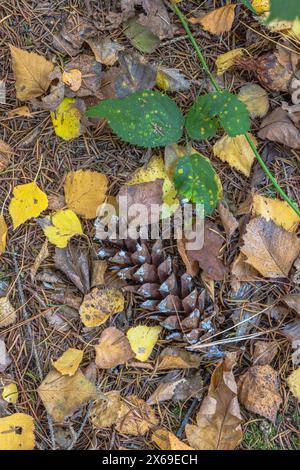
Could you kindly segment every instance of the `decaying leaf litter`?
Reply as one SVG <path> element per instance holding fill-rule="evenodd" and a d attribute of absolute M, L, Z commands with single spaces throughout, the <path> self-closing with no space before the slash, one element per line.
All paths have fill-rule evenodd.
<path fill-rule="evenodd" d="M 171 260 L 173 278 L 167 284 L 172 289 L 186 270 L 195 275 L 193 286 L 199 313 L 194 314 L 193 296 L 178 295 L 188 314 L 178 320 L 174 312 L 162 318 L 145 309 L 135 291 L 146 288 L 146 282 L 129 282 L 125 285 L 108 275 L 111 259 L 119 252 L 115 248 L 106 262 L 97 256 L 102 245 L 95 238 L 95 209 L 105 196 L 114 197 L 125 188 L 133 197 L 138 197 L 130 187 L 132 175 L 154 155 L 164 156 L 168 178 L 155 166 L 154 177 L 139 181 L 145 202 L 155 193 L 155 198 L 172 197 L 172 153 L 175 161 L 188 150 L 180 148 L 153 149 L 151 154 L 140 147 L 123 143 L 102 120 L 91 125 L 82 117 L 86 109 L 104 98 L 122 97 L 156 85 L 171 96 L 185 113 L 198 95 L 213 91 L 176 16 L 159 1 L 153 3 L 168 21 L 153 21 L 158 10 L 146 11 L 146 1 L 123 2 L 123 12 L 118 2 L 61 2 L 57 8 L 27 0 L 20 9 L 19 2 L 2 2 L 0 33 L 2 54 L 0 80 L 5 80 L 6 104 L 1 104 L 0 168 L 1 172 L 0 277 L 0 429 L 20 425 L 24 430 L 24 440 L 14 433 L 9 440 L 0 438 L 0 448 L 23 448 L 126 449 L 233 448 L 250 448 L 249 432 L 260 432 L 262 442 L 284 449 L 299 448 L 298 400 L 299 396 L 299 282 L 300 276 L 298 219 L 286 203 L 274 201 L 278 196 L 240 137 L 228 137 L 225 148 L 222 128 L 215 139 L 187 143 L 210 159 L 222 183 L 222 201 L 206 220 L 206 246 L 202 253 L 188 253 L 173 240 L 163 242 L 163 260 Z M 226 20 L 230 32 L 218 36 L 209 30 L 209 15 L 191 26 L 212 71 L 216 71 L 216 64 L 229 64 L 221 54 L 242 50 L 236 65 L 218 76 L 218 83 L 251 103 L 251 133 L 265 161 L 288 196 L 299 204 L 299 110 L 294 102 L 300 39 L 288 28 L 271 31 L 242 5 L 232 6 Z M 20 50 L 38 54 L 47 77 L 24 88 L 25 73 L 20 81 L 11 57 L 22 55 L 23 66 L 26 62 Z M 208 1 L 200 7 L 197 2 L 183 1 L 179 5 L 188 18 L 203 18 L 225 3 Z M 87 196 L 75 188 L 93 187 L 93 174 L 102 180 L 103 193 Z M 148 272 L 163 285 L 168 266 L 155 262 Z M 141 53 L 140 36 L 132 38 L 134 21 L 147 36 Z M 63 120 L 64 125 L 57 131 L 58 109 L 64 96 Z M 146 243 L 143 253 L 157 260 L 152 244 Z M 268 54 L 254 70 L 250 59 Z M 284 83 L 273 82 L 281 70 L 286 74 Z M 133 258 L 135 250 L 129 245 L 126 250 Z M 164 185 L 155 183 L 155 177 L 164 179 Z M 134 269 L 135 281 L 140 281 L 138 269 Z M 144 3 L 145 10 L 133 10 Z"/>

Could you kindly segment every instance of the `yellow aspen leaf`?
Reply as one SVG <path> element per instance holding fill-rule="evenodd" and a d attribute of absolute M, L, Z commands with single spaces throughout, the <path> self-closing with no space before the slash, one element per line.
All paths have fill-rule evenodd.
<path fill-rule="evenodd" d="M 287 382 L 291 391 L 293 394 L 298 400 L 300 403 L 300 368 L 299 366 L 296 370 L 291 373 L 287 380 Z"/>
<path fill-rule="evenodd" d="M 124 310 L 125 300 L 121 291 L 115 288 L 111 288 L 103 289 L 96 287 L 89 292 L 84 298 L 79 311 L 81 319 L 84 325 L 88 327 L 94 327 L 99 326 L 104 323 L 110 316 L 123 311 Z"/>
<path fill-rule="evenodd" d="M 246 139 L 243 135 L 235 137 L 230 137 L 225 135 L 214 144 L 213 149 L 213 153 L 221 160 L 228 163 L 232 167 L 236 169 L 248 177 L 250 176 L 251 168 L 255 158 L 252 150 Z M 257 144 L 256 140 L 254 136 L 248 133 L 255 145 Z"/>
<path fill-rule="evenodd" d="M 65 140 L 70 140 L 78 137 L 81 133 L 80 112 L 76 106 L 76 100 L 72 98 L 64 98 L 60 104 L 55 111 L 51 112 L 51 116 L 54 128 L 56 135 L 60 137 Z"/>
<path fill-rule="evenodd" d="M 95 385 L 88 380 L 80 370 L 79 370 L 72 376 L 63 375 L 55 370 L 50 371 L 41 384 L 38 389 L 38 393 L 47 411 L 55 422 L 62 422 L 66 417 L 72 415 L 81 406 L 88 401 L 96 398 L 97 394 Z"/>
<path fill-rule="evenodd" d="M 1 255 L 5 252 L 6 246 L 6 240 L 7 236 L 8 228 L 3 215 L 0 214 L 0 255 Z"/>
<path fill-rule="evenodd" d="M 231 30 L 233 24 L 236 4 L 227 4 L 208 13 L 201 17 L 197 18 L 190 17 L 189 22 L 193 24 L 200 24 L 204 30 L 208 31 L 212 34 L 218 35 L 222 34 Z"/>
<path fill-rule="evenodd" d="M 67 174 L 65 185 L 64 187 L 66 204 L 71 209 L 77 214 L 88 219 L 92 219 L 96 217 L 98 208 L 105 199 L 108 183 L 107 177 L 105 175 L 95 171 L 83 170 L 78 170 L 80 171 L 71 172 Z"/>
<path fill-rule="evenodd" d="M 218 56 L 215 63 L 217 68 L 217 75 L 221 75 L 230 68 L 235 65 L 235 62 L 237 58 L 242 56 L 244 55 L 244 51 L 241 47 L 236 49 L 232 50 Z"/>
<path fill-rule="evenodd" d="M 32 218 L 38 217 L 43 211 L 47 209 L 48 205 L 48 200 L 47 196 L 38 186 L 35 182 L 31 182 L 31 183 L 15 186 L 13 190 L 13 197 L 10 203 L 9 208 L 9 212 L 13 222 L 13 228 L 16 229 L 17 228 L 26 221 Z"/>
<path fill-rule="evenodd" d="M 261 117 L 260 118 L 264 117 L 267 113 L 269 109 L 269 100 L 267 92 L 260 86 L 252 83 L 248 83 L 239 89 L 238 98 L 243 102 L 244 102 L 248 109 L 251 118 Z"/>
<path fill-rule="evenodd" d="M 41 96 L 46 92 L 51 82 L 50 74 L 54 68 L 54 65 L 43 57 L 33 52 L 28 52 L 14 46 L 10 45 L 10 49 L 12 58 L 12 65 L 16 81 L 16 87 L 17 97 L 19 100 L 24 101 Z"/>
<path fill-rule="evenodd" d="M 152 182 L 158 179 L 163 179 L 163 201 L 164 203 L 162 209 L 162 219 L 170 216 L 176 209 L 179 205 L 179 201 L 177 198 L 177 193 L 174 185 L 172 180 L 168 175 L 165 166 L 163 157 L 159 155 L 155 155 L 148 161 L 147 165 L 136 171 L 131 179 L 127 183 L 129 186 L 143 183 Z"/>
<path fill-rule="evenodd" d="M 82 227 L 80 221 L 75 213 L 69 209 L 64 210 L 60 210 L 55 213 L 40 220 L 40 224 L 45 234 L 49 241 L 55 245 L 60 248 L 66 248 L 70 239 L 74 236 L 83 234 Z"/>
<path fill-rule="evenodd" d="M 287 202 L 276 199 L 265 197 L 255 194 L 253 197 L 253 202 L 252 211 L 254 216 L 260 216 L 264 217 L 267 221 L 271 219 L 276 224 L 282 227 L 288 231 L 295 232 L 297 229 L 300 222 L 300 218 L 290 206 Z"/>
<path fill-rule="evenodd" d="M 82 360 L 83 356 L 83 351 L 74 348 L 70 348 L 63 353 L 61 357 L 57 360 L 52 362 L 53 367 L 59 372 L 63 375 L 73 376 L 76 372 Z"/>
<path fill-rule="evenodd" d="M 72 91 L 74 92 L 78 91 L 81 86 L 82 80 L 82 74 L 80 70 L 76 69 L 72 69 L 69 71 L 64 71 L 62 75 L 62 80 L 65 84 L 69 86 Z"/>
<path fill-rule="evenodd" d="M 18 399 L 18 391 L 17 387 L 15 383 L 11 383 L 3 387 L 2 396 L 3 400 L 7 401 L 5 402 L 16 404 Z"/>
<path fill-rule="evenodd" d="M 162 329 L 160 326 L 149 327 L 145 325 L 141 325 L 134 327 L 130 328 L 127 332 L 127 337 L 129 341 L 131 348 L 136 355 L 135 358 L 143 362 L 147 361 L 150 356 L 155 345 L 158 339 L 160 333 Z"/>
<path fill-rule="evenodd" d="M 12 324 L 16 321 L 16 312 L 14 308 L 11 304 L 8 297 L 1 297 L 0 300 L 0 328 L 6 327 Z"/>
<path fill-rule="evenodd" d="M 33 450 L 35 445 L 34 430 L 34 421 L 32 417 L 26 414 L 22 413 L 16 413 L 6 417 L 0 418 L 0 450 Z"/>
<path fill-rule="evenodd" d="M 270 10 L 270 0 L 252 0 L 252 5 L 253 7 L 259 15 L 263 13 L 271 11 Z"/>

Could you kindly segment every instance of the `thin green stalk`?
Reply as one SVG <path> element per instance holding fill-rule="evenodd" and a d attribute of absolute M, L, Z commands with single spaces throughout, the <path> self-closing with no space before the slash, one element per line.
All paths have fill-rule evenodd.
<path fill-rule="evenodd" d="M 176 4 L 172 4 L 172 8 L 177 15 L 181 22 L 192 44 L 203 67 L 216 91 L 222 91 L 218 85 L 216 81 L 207 64 L 202 52 L 193 35 L 189 27 L 185 17 L 181 11 Z M 257 150 L 252 140 L 248 134 L 244 134 L 246 139 L 250 146 L 256 158 L 261 166 L 263 170 L 270 180 L 278 192 L 282 197 L 290 206 L 296 213 L 300 218 L 300 210 L 296 205 L 288 196 L 285 192 L 279 185 L 276 180 L 274 176 L 263 160 L 261 156 Z"/>

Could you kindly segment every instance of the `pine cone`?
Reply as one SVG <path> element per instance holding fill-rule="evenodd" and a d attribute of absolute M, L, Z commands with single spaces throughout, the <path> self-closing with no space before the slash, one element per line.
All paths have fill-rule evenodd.
<path fill-rule="evenodd" d="M 162 241 L 158 240 L 153 244 L 143 241 L 138 242 L 131 239 L 123 241 L 116 241 L 108 247 L 103 247 L 97 254 L 102 258 L 106 258 L 109 264 L 109 270 L 117 273 L 118 277 L 127 283 L 123 290 L 135 293 L 139 303 L 139 307 L 153 312 L 152 319 L 159 320 L 161 325 L 168 330 L 175 331 L 167 339 L 182 338 L 192 344 L 198 341 L 199 337 L 206 333 L 212 333 L 212 326 L 210 320 L 201 321 L 204 312 L 205 290 L 200 291 L 195 285 L 192 277 L 186 273 L 179 275 L 176 263 L 169 255 L 165 258 Z"/>

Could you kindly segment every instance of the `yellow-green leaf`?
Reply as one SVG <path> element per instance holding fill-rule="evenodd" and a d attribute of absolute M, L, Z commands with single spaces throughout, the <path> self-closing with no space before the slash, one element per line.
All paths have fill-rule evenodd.
<path fill-rule="evenodd" d="M 250 176 L 251 168 L 255 158 L 253 152 L 244 135 L 232 137 L 225 135 L 214 144 L 213 149 L 213 153 L 221 160 L 228 163 L 232 167 L 236 169 L 244 174 L 249 177 Z M 256 139 L 250 134 L 249 135 L 256 146 Z"/>
<path fill-rule="evenodd" d="M 26 221 L 32 218 L 38 217 L 43 211 L 47 209 L 48 205 L 48 200 L 47 196 L 38 186 L 34 181 L 30 183 L 16 186 L 13 190 L 13 198 L 10 203 L 9 208 L 9 213 L 12 218 L 14 230 L 17 228 Z"/>
<path fill-rule="evenodd" d="M 56 135 L 60 137 L 65 140 L 70 140 L 75 138 L 79 136 L 81 132 L 80 112 L 76 106 L 76 100 L 72 98 L 64 98 L 60 104 L 55 111 L 51 112 L 51 116 L 54 128 Z"/>
<path fill-rule="evenodd" d="M 127 337 L 130 343 L 131 348 L 136 355 L 136 359 L 137 359 L 143 362 L 147 361 L 158 339 L 160 333 L 162 329 L 160 326 L 149 327 L 145 325 L 140 325 L 135 327 L 130 328 L 127 332 Z"/>

